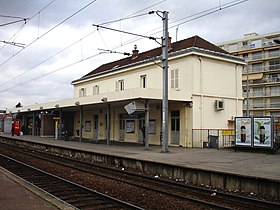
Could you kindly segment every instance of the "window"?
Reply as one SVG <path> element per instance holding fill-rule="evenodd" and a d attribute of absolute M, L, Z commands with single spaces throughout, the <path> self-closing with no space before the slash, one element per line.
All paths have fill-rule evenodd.
<path fill-rule="evenodd" d="M 179 88 L 178 79 L 179 79 L 178 76 L 178 69 L 174 69 L 176 70 L 171 70 L 171 89 L 178 89 Z"/>
<path fill-rule="evenodd" d="M 134 133 L 135 131 L 135 120 L 126 120 L 126 133 Z"/>
<path fill-rule="evenodd" d="M 246 54 L 243 54 L 243 58 L 246 59 L 248 58 L 248 53 L 244 53 Z"/>
<path fill-rule="evenodd" d="M 147 86 L 147 76 L 145 75 L 141 75 L 140 78 L 140 85 L 142 88 L 146 88 Z"/>
<path fill-rule="evenodd" d="M 280 54 L 279 53 L 279 49 L 271 49 L 273 50 L 269 50 L 269 57 L 278 57 Z"/>
<path fill-rule="evenodd" d="M 118 80 L 116 83 L 116 91 L 123 91 L 124 89 L 124 80 Z"/>
<path fill-rule="evenodd" d="M 238 45 L 237 44 L 233 44 L 228 46 L 228 51 L 230 52 L 234 52 L 238 51 Z"/>
<path fill-rule="evenodd" d="M 95 85 L 94 87 L 93 85 L 93 95 L 98 95 L 99 93 L 99 85 Z"/>
<path fill-rule="evenodd" d="M 260 51 L 261 52 L 256 52 L 252 53 L 252 58 L 253 60 L 262 59 L 262 52 Z"/>
<path fill-rule="evenodd" d="M 85 121 L 85 132 L 91 132 L 91 121 Z"/>
<path fill-rule="evenodd" d="M 271 98 L 270 101 L 270 108 L 279 108 L 280 106 L 280 98 Z"/>
<path fill-rule="evenodd" d="M 247 46 L 248 44 L 248 42 L 247 41 L 243 41 L 242 44 L 243 46 Z"/>
<path fill-rule="evenodd" d="M 253 96 L 263 96 L 263 88 L 261 87 L 254 87 L 253 90 Z"/>
<path fill-rule="evenodd" d="M 254 63 L 256 64 L 252 64 L 252 72 L 258 72 L 262 71 L 263 68 L 262 63 Z"/>
<path fill-rule="evenodd" d="M 269 78 L 269 82 L 279 82 L 280 80 L 280 75 L 278 74 L 271 74 L 267 77 Z"/>
<path fill-rule="evenodd" d="M 264 108 L 263 99 L 254 99 L 253 102 L 253 108 Z"/>
<path fill-rule="evenodd" d="M 280 87 L 278 86 L 274 86 L 272 87 L 271 88 L 271 96 L 273 96 L 280 95 Z"/>
<path fill-rule="evenodd" d="M 280 60 L 276 60 L 272 61 L 269 61 L 269 70 L 275 70 L 280 69 Z"/>
<path fill-rule="evenodd" d="M 261 111 L 254 111 L 254 116 L 263 116 L 263 112 Z"/>
<path fill-rule="evenodd" d="M 79 97 L 85 97 L 86 95 L 86 88 L 81 88 L 79 91 Z"/>

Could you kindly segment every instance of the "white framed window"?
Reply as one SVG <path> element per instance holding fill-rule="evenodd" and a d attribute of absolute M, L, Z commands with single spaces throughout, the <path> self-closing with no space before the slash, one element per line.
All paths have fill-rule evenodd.
<path fill-rule="evenodd" d="M 94 87 L 93 85 L 93 95 L 98 95 L 99 93 L 99 85 L 95 85 Z"/>
<path fill-rule="evenodd" d="M 179 70 L 177 69 L 173 69 L 175 70 L 171 70 L 171 78 L 170 76 L 171 80 L 171 89 L 178 89 L 179 87 Z"/>
<path fill-rule="evenodd" d="M 147 88 L 147 76 L 145 75 L 141 75 L 140 78 L 140 87 L 145 88 Z"/>
<path fill-rule="evenodd" d="M 124 80 L 123 79 L 121 80 L 116 81 L 116 91 L 123 91 L 124 89 Z"/>
<path fill-rule="evenodd" d="M 79 97 L 85 97 L 86 95 L 86 88 L 81 88 L 79 91 Z"/>
<path fill-rule="evenodd" d="M 253 64 L 252 65 L 252 72 L 259 72 L 263 71 L 263 64 L 261 63 L 255 63 Z"/>
<path fill-rule="evenodd" d="M 279 49 L 271 49 L 273 50 L 269 50 L 269 57 L 279 57 L 280 53 Z"/>
<path fill-rule="evenodd" d="M 252 53 L 252 59 L 255 60 L 262 59 L 262 52 L 260 51 L 261 52 L 256 52 Z"/>
<path fill-rule="evenodd" d="M 261 87 L 254 87 L 253 90 L 253 96 L 263 96 L 263 92 L 264 94 L 263 89 L 262 87 Z"/>
<path fill-rule="evenodd" d="M 278 86 L 273 86 L 270 88 L 271 94 L 271 96 L 280 96 L 280 87 Z"/>

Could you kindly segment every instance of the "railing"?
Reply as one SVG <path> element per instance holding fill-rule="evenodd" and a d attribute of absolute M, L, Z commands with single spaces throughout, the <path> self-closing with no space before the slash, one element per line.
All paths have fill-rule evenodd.
<path fill-rule="evenodd" d="M 280 70 L 280 64 L 276 64 L 274 65 L 262 66 L 258 66 L 253 69 L 251 65 L 249 68 L 249 73 L 253 73 L 266 72 L 278 70 Z M 247 70 L 245 68 L 242 73 L 243 74 L 247 74 Z"/>
<path fill-rule="evenodd" d="M 229 147 L 233 147 L 234 145 L 235 138 L 233 129 L 192 129 L 192 147 L 195 148 L 216 148 L 216 149 Z"/>
<path fill-rule="evenodd" d="M 258 98 L 267 97 L 271 97 L 280 96 L 280 91 L 276 91 L 264 92 L 266 91 L 260 92 L 252 92 L 250 91 L 248 96 L 250 97 L 248 98 Z M 247 93 L 246 92 L 241 95 L 245 98 L 247 97 Z"/>
<path fill-rule="evenodd" d="M 249 108 L 250 110 L 265 109 L 280 109 L 280 102 L 273 102 L 271 103 L 250 103 Z M 243 105 L 243 110 L 246 110 L 247 108 L 247 106 L 245 105 Z"/>

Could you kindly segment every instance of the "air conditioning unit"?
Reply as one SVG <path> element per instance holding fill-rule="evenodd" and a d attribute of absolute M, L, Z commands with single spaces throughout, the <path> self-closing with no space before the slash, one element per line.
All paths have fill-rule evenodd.
<path fill-rule="evenodd" d="M 214 107 L 216 111 L 219 111 L 224 109 L 225 104 L 224 100 L 215 100 Z"/>

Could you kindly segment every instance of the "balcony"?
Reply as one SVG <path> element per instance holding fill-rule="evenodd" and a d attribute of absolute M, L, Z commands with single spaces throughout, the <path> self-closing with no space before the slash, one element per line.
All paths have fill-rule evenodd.
<path fill-rule="evenodd" d="M 280 64 L 274 64 L 276 65 L 262 66 L 254 66 L 256 67 L 249 66 L 249 73 L 256 73 L 263 72 L 276 71 L 280 70 Z M 248 74 L 247 73 L 245 68 L 242 73 L 244 75 Z"/>
<path fill-rule="evenodd" d="M 264 104 L 249 104 L 249 110 L 259 110 L 274 109 L 279 109 L 280 111 L 280 102 L 278 103 L 274 103 L 268 104 L 262 103 Z M 245 103 L 243 106 L 243 110 L 246 110 L 247 109 L 247 105 Z"/>
<path fill-rule="evenodd" d="M 275 97 L 280 97 L 280 89 L 278 90 L 271 90 L 267 92 L 263 91 L 249 92 L 249 98 L 262 98 L 266 97 L 264 98 Z M 245 98 L 247 97 L 247 93 L 245 92 L 244 91 L 242 96 Z"/>

